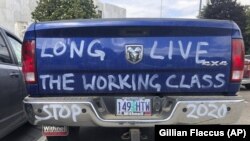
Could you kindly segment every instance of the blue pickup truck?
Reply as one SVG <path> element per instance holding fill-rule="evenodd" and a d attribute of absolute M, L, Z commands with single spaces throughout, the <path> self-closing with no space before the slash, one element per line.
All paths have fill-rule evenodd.
<path fill-rule="evenodd" d="M 142 127 L 153 127 L 157 124 L 232 124 L 239 119 L 243 106 L 243 99 L 237 95 L 243 74 L 244 60 L 244 45 L 240 29 L 233 21 L 219 20 L 158 19 L 157 19 L 109 19 L 105 20 L 77 20 L 34 23 L 26 31 L 22 51 L 23 71 L 29 96 L 24 99 L 24 105 L 27 116 L 30 122 L 35 125 L 43 125 L 46 136 L 59 136 L 64 135 L 61 131 L 70 132 L 72 127 L 88 126 L 117 127 L 129 127 L 137 130 L 130 130 L 135 133 Z"/>

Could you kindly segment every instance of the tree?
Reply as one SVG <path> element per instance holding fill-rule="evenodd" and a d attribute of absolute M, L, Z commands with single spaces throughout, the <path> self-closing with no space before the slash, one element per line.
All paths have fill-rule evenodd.
<path fill-rule="evenodd" d="M 96 8 L 94 5 L 92 0 L 40 0 L 36 3 L 38 4 L 36 8 L 32 13 L 32 18 L 36 21 L 44 21 L 61 20 L 74 19 L 78 19 L 83 18 L 81 19 L 97 18 L 98 16 L 96 13 Z"/>
<path fill-rule="evenodd" d="M 237 4 L 237 0 L 211 0 L 211 3 L 208 3 L 204 8 L 201 13 L 199 17 L 201 18 L 212 19 L 219 19 L 232 20 L 236 22 L 240 28 L 242 32 L 244 40 L 248 38 L 246 33 L 247 21 L 247 16 L 246 12 L 247 8 L 246 7 L 241 5 L 238 2 Z M 246 51 L 249 47 L 246 43 Z"/>

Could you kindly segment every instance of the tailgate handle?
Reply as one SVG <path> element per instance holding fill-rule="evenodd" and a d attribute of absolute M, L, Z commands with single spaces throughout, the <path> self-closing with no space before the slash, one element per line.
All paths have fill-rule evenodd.
<path fill-rule="evenodd" d="M 149 35 L 149 31 L 144 29 L 137 29 L 139 28 L 133 29 L 134 28 L 130 29 L 125 29 L 121 31 L 121 33 L 124 37 L 124 35 L 129 36 L 142 36 Z"/>

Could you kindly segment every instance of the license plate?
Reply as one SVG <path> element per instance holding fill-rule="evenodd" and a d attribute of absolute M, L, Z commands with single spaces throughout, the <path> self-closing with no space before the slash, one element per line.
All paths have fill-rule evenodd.
<path fill-rule="evenodd" d="M 150 116 L 151 114 L 151 99 L 141 98 L 123 98 L 119 99 L 116 99 L 116 115 L 118 115 L 123 116 L 121 115 L 130 116 L 139 116 L 137 115 L 144 116 Z"/>

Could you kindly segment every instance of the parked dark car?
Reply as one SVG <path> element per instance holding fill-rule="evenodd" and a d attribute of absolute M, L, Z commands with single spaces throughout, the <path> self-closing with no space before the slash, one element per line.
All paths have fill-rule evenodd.
<path fill-rule="evenodd" d="M 25 96 L 26 96 L 25 83 L 24 83 L 21 71 L 21 46 L 22 42 L 14 35 L 4 29 L 0 27 L 0 139 L 26 122 L 25 114 L 23 110 L 22 101 Z"/>
<path fill-rule="evenodd" d="M 244 69 L 244 73 L 243 77 L 242 84 L 243 85 L 248 89 L 250 89 L 250 55 L 245 55 L 245 60 Z"/>

